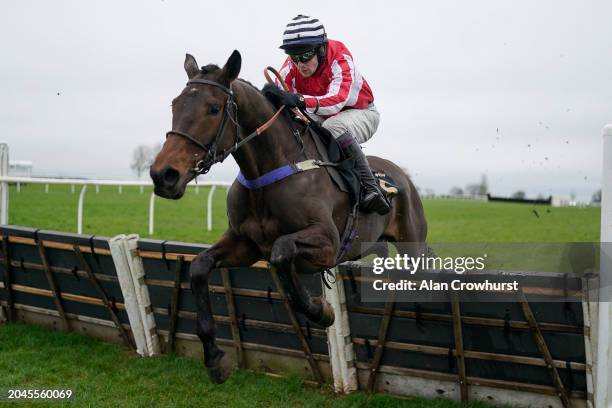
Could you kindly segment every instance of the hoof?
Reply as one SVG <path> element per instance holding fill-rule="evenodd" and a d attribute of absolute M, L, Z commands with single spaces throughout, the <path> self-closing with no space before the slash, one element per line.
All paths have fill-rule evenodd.
<path fill-rule="evenodd" d="M 209 377 L 212 383 L 217 384 L 221 384 L 225 382 L 230 375 L 233 367 L 233 364 L 230 358 L 227 354 L 224 354 L 218 362 L 214 365 L 210 367 L 207 367 L 208 371 Z"/>
<path fill-rule="evenodd" d="M 323 310 L 322 317 L 317 321 L 315 321 L 315 323 L 325 328 L 331 326 L 334 322 L 335 318 L 334 311 L 332 307 L 327 301 L 323 300 L 322 301 Z"/>

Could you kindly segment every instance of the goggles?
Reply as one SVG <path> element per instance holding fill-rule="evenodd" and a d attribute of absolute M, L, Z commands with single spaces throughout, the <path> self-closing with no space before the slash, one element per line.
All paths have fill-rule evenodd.
<path fill-rule="evenodd" d="M 316 50 L 312 49 L 303 53 L 294 55 L 290 55 L 291 59 L 296 63 L 306 63 L 312 59 L 316 54 Z"/>

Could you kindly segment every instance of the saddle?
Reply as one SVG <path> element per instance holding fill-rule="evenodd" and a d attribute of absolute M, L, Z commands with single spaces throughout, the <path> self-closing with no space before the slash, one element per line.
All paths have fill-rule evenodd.
<path fill-rule="evenodd" d="M 333 165 L 324 166 L 334 183 L 341 191 L 349 194 L 353 205 L 359 202 L 360 192 L 360 180 L 358 172 L 355 169 L 355 164 L 352 158 L 346 157 L 339 145 L 328 130 L 313 120 L 309 127 L 310 133 L 317 148 L 319 154 L 322 161 L 328 163 L 333 163 Z M 389 175 L 376 169 L 372 169 L 374 177 L 378 180 L 379 186 L 381 190 L 388 200 L 392 203 L 391 199 L 399 192 L 398 186 Z"/>

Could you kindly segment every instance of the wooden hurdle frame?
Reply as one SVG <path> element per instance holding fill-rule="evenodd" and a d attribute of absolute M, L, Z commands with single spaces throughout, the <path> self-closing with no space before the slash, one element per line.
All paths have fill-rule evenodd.
<path fill-rule="evenodd" d="M 220 269 L 221 282 L 210 285 L 211 294 L 223 295 L 228 307 L 227 315 L 214 315 L 218 324 L 230 326 L 231 339 L 218 339 L 223 348 L 234 355 L 239 367 L 255 368 L 253 353 L 263 360 L 279 356 L 302 362 L 302 366 L 310 372 L 309 379 L 318 384 L 331 381 L 338 392 L 351 392 L 359 389 L 388 392 L 401 395 L 440 396 L 458 400 L 487 399 L 494 395 L 494 401 L 522 405 L 537 403 L 553 406 L 569 406 L 570 399 L 575 406 L 585 406 L 589 395 L 577 393 L 566 393 L 556 371 L 570 365 L 572 370 L 590 374 L 586 363 L 552 360 L 541 332 L 571 332 L 588 337 L 590 331 L 586 328 L 536 322 L 524 298 L 522 303 L 526 321 L 508 321 L 464 316 L 457 298 L 449 299 L 453 312 L 447 315 L 395 310 L 393 299 L 389 299 L 383 308 L 350 305 L 345 285 L 353 286 L 361 277 L 351 277 L 350 269 L 340 268 L 336 272 L 337 282 L 329 288 L 320 285 L 336 312 L 336 321 L 326 331 L 319 328 L 301 325 L 291 309 L 273 270 L 269 272 L 274 289 L 263 290 L 234 287 L 229 269 Z M 21 313 L 42 313 L 58 317 L 62 328 L 74 329 L 81 322 L 100 323 L 94 319 L 61 312 L 57 305 L 60 301 L 73 301 L 105 307 L 111 318 L 106 327 L 114 327 L 121 334 L 115 338 L 131 348 L 133 339 L 141 356 L 150 356 L 162 352 L 173 352 L 190 355 L 200 355 L 197 336 L 178 329 L 178 319 L 194 321 L 196 313 L 180 309 L 181 292 L 189 289 L 189 283 L 181 279 L 181 272 L 196 255 L 187 253 L 138 250 L 137 237 L 117 236 L 109 241 L 108 250 L 79 245 L 3 235 L 2 263 L 8 271 L 26 268 L 57 276 L 75 275 L 89 280 L 96 288 L 98 298 L 63 292 L 49 283 L 49 290 L 10 284 L 12 291 L 52 297 L 57 309 L 44 311 L 28 306 L 3 302 L 7 309 L 16 309 Z M 462 328 L 465 324 L 516 330 L 532 330 L 542 353 L 541 358 L 486 353 L 464 350 L 462 338 Z M 552 376 L 557 379 L 555 388 L 472 377 L 466 374 L 466 358 L 506 362 L 531 366 L 548 366 Z M 387 336 L 394 318 L 407 318 L 423 322 L 447 322 L 452 325 L 455 345 L 452 349 L 390 341 Z M 386 350 L 401 350 L 447 357 L 455 361 L 458 371 L 454 374 L 381 365 Z M 234 296 L 280 301 L 289 319 L 289 324 L 262 320 L 254 316 L 238 316 Z M 3 249 L 12 245 L 28 245 L 42 254 L 50 250 L 61 250 L 75 254 L 79 266 L 77 270 L 55 266 L 40 254 L 40 262 L 11 259 L 9 251 Z M 243 341 L 240 332 L 250 328 L 297 335 L 300 346 L 295 350 Z M 351 332 L 350 317 L 353 313 L 381 317 L 375 340 L 356 336 Z M 83 254 L 111 255 L 117 271 L 117 277 L 93 273 Z M 124 302 L 112 302 L 96 282 L 118 282 L 124 294 Z M 148 299 L 149 291 L 156 287 L 169 289 L 168 308 L 154 307 Z M 157 262 L 161 265 L 166 262 L 167 278 L 161 279 L 146 277 L 144 260 Z M 309 340 L 313 335 L 327 340 L 328 355 L 317 354 L 310 349 Z M 357 361 L 355 346 L 372 347 L 372 356 L 369 362 Z M 155 316 L 170 318 L 169 330 L 159 330 L 155 324 Z M 129 326 L 119 325 L 115 310 L 127 311 L 130 320 Z M 261 261 L 255 267 L 266 272 L 270 267 Z M 136 296 L 135 284 L 145 296 Z M 557 395 L 565 396 L 564 404 L 560 404 Z M 276 370 L 267 373 L 277 375 L 284 372 Z M 434 395 L 422 391 L 435 390 Z M 128 255 L 134 259 L 131 263 L 127 261 Z M 5 283 L 0 283 L 0 289 L 6 288 Z M 132 273 L 136 264 L 137 274 Z M 159 339 L 154 347 L 154 338 Z"/>

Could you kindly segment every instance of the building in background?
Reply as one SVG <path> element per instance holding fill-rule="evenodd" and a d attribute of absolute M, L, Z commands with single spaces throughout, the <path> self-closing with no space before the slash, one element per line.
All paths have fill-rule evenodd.
<path fill-rule="evenodd" d="M 9 161 L 8 175 L 15 177 L 32 177 L 32 162 L 23 160 L 21 161 Z"/>

